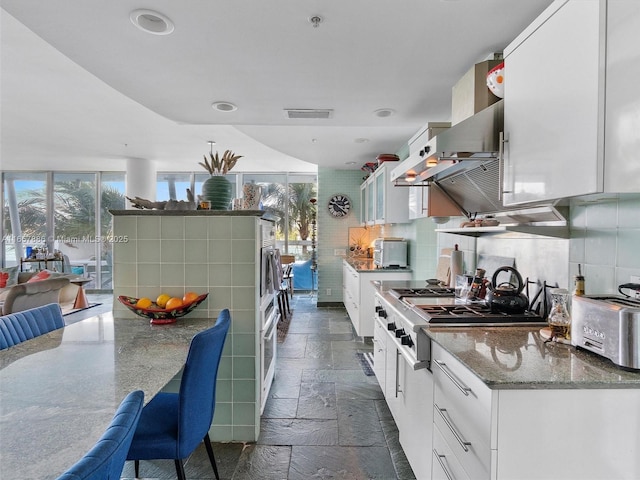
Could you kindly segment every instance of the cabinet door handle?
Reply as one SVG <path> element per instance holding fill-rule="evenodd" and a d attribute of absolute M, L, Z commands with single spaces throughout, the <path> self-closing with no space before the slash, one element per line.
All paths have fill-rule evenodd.
<path fill-rule="evenodd" d="M 441 361 L 436 359 L 435 362 L 440 369 L 454 384 L 465 396 L 469 396 L 469 394 L 472 390 L 471 388 L 467 387 L 458 381 L 455 377 L 449 370 L 445 363 Z"/>
<path fill-rule="evenodd" d="M 498 167 L 499 184 L 498 195 L 498 200 L 502 201 L 504 193 L 512 193 L 513 189 L 506 189 L 504 183 L 505 156 L 505 144 L 508 144 L 509 140 L 507 135 L 503 132 L 499 132 L 499 137 Z"/>
<path fill-rule="evenodd" d="M 436 449 L 434 447 L 433 452 L 433 453 L 436 459 L 440 465 L 446 476 L 448 480 L 455 480 L 455 479 L 452 475 L 447 468 L 445 463 L 444 460 L 447 456 L 438 453 Z"/>
<path fill-rule="evenodd" d="M 450 429 L 454 436 L 465 452 L 469 451 L 469 447 L 471 444 L 471 442 L 465 441 L 446 415 L 445 416 L 446 409 L 441 409 L 438 405 L 434 403 L 436 409 L 449 429 Z"/>
<path fill-rule="evenodd" d="M 400 387 L 400 359 L 401 355 L 400 351 L 396 349 L 396 355 L 395 376 L 395 397 L 398 398 L 398 393 L 402 393 L 402 389 Z"/>

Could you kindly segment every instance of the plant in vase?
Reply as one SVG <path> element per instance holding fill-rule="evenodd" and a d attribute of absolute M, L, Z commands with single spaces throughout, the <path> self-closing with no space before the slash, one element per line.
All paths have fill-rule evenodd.
<path fill-rule="evenodd" d="M 218 152 L 214 154 L 210 151 L 210 161 L 204 155 L 204 162 L 199 162 L 209 173 L 212 176 L 204 182 L 202 190 L 202 197 L 211 202 L 211 209 L 216 210 L 228 210 L 232 196 L 232 184 L 224 177 L 235 165 L 238 159 L 243 156 L 235 155 L 231 150 L 226 150 L 221 158 Z"/>

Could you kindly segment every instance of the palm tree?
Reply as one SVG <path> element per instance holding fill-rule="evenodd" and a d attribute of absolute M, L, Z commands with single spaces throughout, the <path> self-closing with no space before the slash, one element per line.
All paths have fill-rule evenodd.
<path fill-rule="evenodd" d="M 278 230 L 281 232 L 289 230 L 291 238 L 291 233 L 296 233 L 300 240 L 304 241 L 308 240 L 311 233 L 311 229 L 312 215 L 316 208 L 310 201 L 311 198 L 315 198 L 317 195 L 316 185 L 312 183 L 290 183 L 288 192 L 283 184 L 271 183 L 263 186 L 263 193 L 264 199 L 263 203 L 265 210 L 275 215 L 279 218 L 278 223 Z M 285 225 L 286 211 L 289 212 L 288 225 Z M 303 244 L 303 253 L 307 253 L 307 246 Z"/>

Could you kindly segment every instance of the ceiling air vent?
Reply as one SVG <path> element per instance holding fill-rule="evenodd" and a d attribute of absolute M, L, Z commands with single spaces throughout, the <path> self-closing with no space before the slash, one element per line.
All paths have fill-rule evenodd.
<path fill-rule="evenodd" d="M 286 114 L 287 118 L 294 119 L 327 119 L 332 117 L 333 109 L 285 109 Z"/>

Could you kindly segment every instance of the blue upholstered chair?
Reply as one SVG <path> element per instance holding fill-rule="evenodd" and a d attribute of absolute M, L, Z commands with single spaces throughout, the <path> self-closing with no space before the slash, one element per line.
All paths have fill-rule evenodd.
<path fill-rule="evenodd" d="M 55 303 L 51 303 L 43 306 L 25 310 L 7 315 L 0 316 L 0 350 L 4 349 L 60 328 L 64 327 L 64 319 L 59 304 Z"/>
<path fill-rule="evenodd" d="M 178 479 L 185 480 L 183 460 L 189 456 L 203 440 L 216 477 L 219 477 L 209 435 L 209 430 L 214 416 L 217 373 L 225 340 L 231 320 L 229 310 L 225 309 L 220 314 L 214 326 L 199 333 L 192 339 L 183 371 L 179 393 L 159 392 L 144 408 L 128 454 L 127 459 L 135 461 L 135 477 L 139 478 L 139 460 L 166 459 L 173 459 L 175 463 Z"/>
<path fill-rule="evenodd" d="M 106 431 L 91 450 L 80 460 L 60 476 L 57 480 L 114 480 L 120 478 L 126 459 L 127 453 L 142 411 L 144 396 L 144 392 L 137 390 L 127 395 L 120 405 Z"/>
<path fill-rule="evenodd" d="M 312 260 L 310 258 L 309 260 L 296 262 L 293 266 L 292 271 L 294 278 L 293 285 L 295 290 L 314 290 L 314 285 L 312 272 L 311 268 L 312 264 Z"/>

